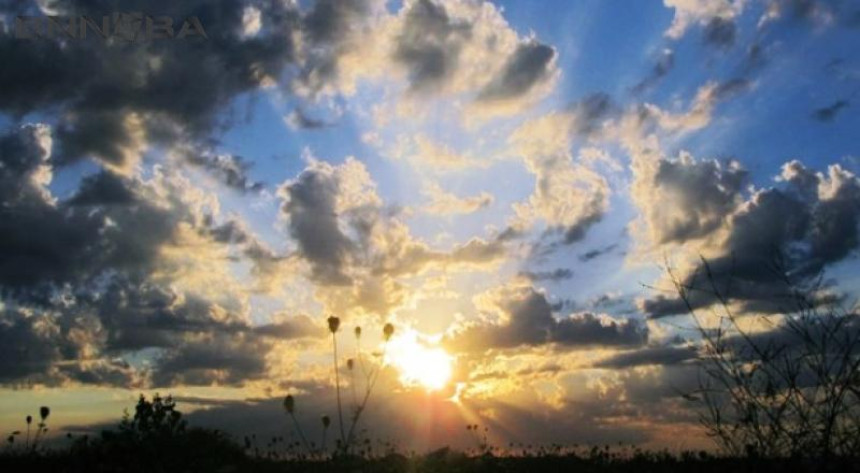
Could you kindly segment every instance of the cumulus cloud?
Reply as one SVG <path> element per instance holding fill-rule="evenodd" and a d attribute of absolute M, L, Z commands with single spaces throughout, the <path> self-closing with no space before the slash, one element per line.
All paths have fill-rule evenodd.
<path fill-rule="evenodd" d="M 672 23 L 664 34 L 671 39 L 678 39 L 682 37 L 690 26 L 696 25 L 705 26 L 709 25 L 716 21 L 721 25 L 727 25 L 740 15 L 747 1 L 743 0 L 664 0 L 664 6 L 674 9 L 674 15 Z"/>
<path fill-rule="evenodd" d="M 566 347 L 613 346 L 637 346 L 647 342 L 647 328 L 633 319 L 618 321 L 609 317 L 586 313 L 572 314 L 566 317 L 556 317 L 550 304 L 543 293 L 527 285 L 507 285 L 493 290 L 478 297 L 477 302 L 479 310 L 486 314 L 487 319 L 454 332 L 447 341 L 448 346 L 465 351 L 478 351 L 495 348 L 501 349 L 532 345 L 554 344 Z"/>
<path fill-rule="evenodd" d="M 293 26 L 297 15 L 292 6 L 283 2 L 268 2 L 258 8 L 264 28 L 252 37 L 242 36 L 245 7 L 244 1 L 232 0 L 216 4 L 193 4 L 164 1 L 152 2 L 135 1 L 122 4 L 129 11 L 155 11 L 178 19 L 196 15 L 207 28 L 208 40 L 189 40 L 169 43 L 147 42 L 127 44 L 121 41 L 107 42 L 95 37 L 61 44 L 59 40 L 17 41 L 7 32 L 0 34 L 0 57 L 20 65 L 0 72 L 0 111 L 20 115 L 52 108 L 56 113 L 58 146 L 55 152 L 58 162 L 69 162 L 85 158 L 94 158 L 115 171 L 130 174 L 141 158 L 142 152 L 152 143 L 170 145 L 178 138 L 188 139 L 207 138 L 222 119 L 218 116 L 238 94 L 256 89 L 265 83 L 277 80 L 285 66 L 294 60 Z M 97 18 L 111 10 L 102 2 L 91 0 L 75 0 L 56 5 L 56 14 L 72 16 L 89 15 Z"/>
<path fill-rule="evenodd" d="M 540 220 L 546 224 L 549 233 L 560 234 L 562 243 L 571 244 L 582 239 L 589 228 L 601 220 L 608 207 L 610 188 L 605 177 L 588 166 L 589 160 L 574 160 L 571 151 L 573 137 L 589 137 L 601 132 L 612 111 L 611 102 L 606 94 L 595 94 L 586 98 L 570 107 L 564 113 L 553 113 L 525 123 L 511 135 L 509 141 L 520 154 L 528 171 L 535 175 L 535 190 L 526 202 L 515 204 L 515 210 L 521 226 Z"/>
<path fill-rule="evenodd" d="M 553 47 L 540 43 L 533 39 L 529 39 L 519 45 L 504 65 L 500 74 L 484 87 L 478 94 L 478 100 L 485 102 L 503 102 L 527 96 L 529 92 L 552 78 L 555 69 L 554 62 L 557 55 Z"/>
<path fill-rule="evenodd" d="M 451 78 L 456 70 L 464 44 L 472 38 L 472 24 L 466 19 L 449 17 L 445 5 L 431 0 L 416 0 L 404 8 L 402 22 L 402 31 L 399 33 L 393 55 L 395 60 L 401 63 L 407 68 L 410 88 L 413 92 L 430 92 L 442 88 Z"/>
<path fill-rule="evenodd" d="M 733 208 L 724 225 L 715 231 L 715 247 L 708 264 L 711 279 L 721 288 L 732 287 L 728 297 L 742 303 L 745 309 L 772 312 L 786 309 L 785 305 L 790 304 L 793 286 L 804 288 L 825 268 L 848 257 L 860 245 L 860 204 L 860 183 L 856 176 L 837 165 L 829 166 L 826 174 L 811 171 L 796 160 L 784 165 L 779 179 L 781 185 L 756 190 Z M 705 291 L 710 283 L 705 279 L 704 268 L 699 265 L 680 277 L 683 285 L 704 290 L 691 291 L 691 301 L 694 307 L 702 307 L 716 302 L 713 294 Z M 662 296 L 642 302 L 642 309 L 653 317 L 685 313 L 684 304 L 676 298 Z M 818 293 L 810 303 L 833 302 L 833 294 Z"/>
<path fill-rule="evenodd" d="M 474 238 L 447 251 L 437 250 L 414 236 L 400 218 L 398 209 L 386 206 L 376 192 L 376 186 L 363 164 L 352 157 L 339 166 L 311 159 L 309 165 L 298 177 L 283 184 L 278 192 L 283 202 L 281 208 L 288 230 L 298 246 L 296 254 L 310 265 L 310 277 L 314 282 L 327 288 L 323 297 L 327 304 L 335 304 L 343 313 L 359 307 L 371 313 L 381 314 L 389 311 L 405 301 L 405 288 L 395 278 L 422 273 L 432 268 L 448 269 L 477 268 L 499 262 L 505 254 L 505 241 Z"/>
<path fill-rule="evenodd" d="M 302 17 L 301 37 L 309 47 L 302 50 L 297 92 L 314 97 L 324 94 L 354 93 L 363 80 L 383 81 L 392 79 L 405 85 L 403 99 L 413 100 L 431 97 L 466 97 L 473 111 L 491 115 L 512 113 L 532 104 L 547 94 L 558 75 L 555 49 L 532 37 L 520 37 L 507 23 L 498 8 L 490 2 L 463 0 L 441 2 L 437 0 L 410 0 L 403 3 L 399 11 L 388 13 L 383 2 L 375 0 L 319 1 Z"/>
<path fill-rule="evenodd" d="M 180 351 L 195 338 L 213 338 L 229 345 L 245 338 L 259 359 L 265 359 L 268 345 L 251 339 L 265 336 L 252 328 L 244 304 L 229 287 L 229 277 L 211 248 L 216 244 L 234 245 L 244 252 L 253 241 L 235 225 L 217 223 L 217 202 L 192 186 L 186 178 L 156 168 L 149 180 L 125 177 L 104 170 L 83 178 L 76 191 L 66 198 L 55 197 L 48 188 L 54 171 L 50 161 L 53 151 L 52 129 L 45 125 L 26 125 L 0 136 L 0 204 L 3 251 L 0 266 L 0 287 L 3 297 L 0 331 L 9 355 L 0 375 L 3 382 L 14 383 L 29 379 L 32 383 L 53 385 L 71 382 L 134 386 L 180 379 L 165 377 L 168 370 L 178 377 L 184 352 Z M 238 384 L 261 373 L 212 360 L 220 375 L 203 384 L 222 382 Z M 147 349 L 161 350 L 162 355 L 154 360 L 152 373 L 125 363 L 125 356 Z M 220 296 L 199 293 L 203 288 L 195 280 L 200 277 L 225 278 Z M 196 254 L 179 251 L 178 261 L 171 250 L 185 247 L 193 242 Z M 295 336 L 305 336 L 308 332 L 299 330 Z"/>
<path fill-rule="evenodd" d="M 634 197 L 639 204 L 650 238 L 658 244 L 684 241 L 709 235 L 723 225 L 724 221 L 738 206 L 748 173 L 734 160 L 724 165 L 714 160 L 697 160 L 687 153 L 681 153 L 678 159 L 658 161 L 652 182 L 643 183 Z"/>

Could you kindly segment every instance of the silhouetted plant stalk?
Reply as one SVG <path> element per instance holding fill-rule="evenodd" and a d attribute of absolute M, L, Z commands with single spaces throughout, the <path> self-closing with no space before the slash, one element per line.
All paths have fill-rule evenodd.
<path fill-rule="evenodd" d="M 344 452 L 348 450 L 354 440 L 357 426 L 361 416 L 365 410 L 371 394 L 381 372 L 384 367 L 385 357 L 387 350 L 388 343 L 394 332 L 394 326 L 390 323 L 386 323 L 383 328 L 383 347 L 380 362 L 380 366 L 374 370 L 371 370 L 366 378 L 365 391 L 361 403 L 356 406 L 351 425 L 348 432 L 344 446 Z M 360 338 L 360 328 L 357 328 L 355 337 Z"/>
<path fill-rule="evenodd" d="M 337 339 L 336 334 L 340 325 L 340 321 L 338 317 L 332 316 L 328 318 L 328 323 L 329 329 L 332 335 L 333 353 L 333 364 L 335 379 L 339 426 L 341 437 L 341 445 L 346 445 L 346 438 L 344 429 L 341 396 L 340 394 L 339 369 L 337 347 Z"/>
<path fill-rule="evenodd" d="M 30 438 L 30 433 L 32 421 L 33 420 L 31 415 L 27 415 L 26 418 L 27 429 L 26 438 L 25 448 L 29 450 Z"/>
<path fill-rule="evenodd" d="M 352 398 L 353 410 L 357 405 L 356 383 L 355 370 L 355 362 L 353 358 L 348 359 L 346 364 L 348 370 L 350 374 L 350 383 Z"/>
<path fill-rule="evenodd" d="M 39 411 L 40 417 L 40 421 L 37 425 L 37 430 L 32 443 L 29 447 L 30 451 L 35 451 L 38 447 L 39 442 L 41 438 L 48 430 L 47 426 L 46 421 L 50 414 L 50 408 L 46 406 L 42 406 Z M 28 437 L 29 435 L 29 423 L 28 425 Z"/>
<path fill-rule="evenodd" d="M 291 418 L 294 424 L 296 431 L 300 438 L 305 449 L 310 456 L 313 452 L 309 443 L 306 438 L 301 427 L 296 418 L 294 414 L 295 408 L 295 398 L 291 395 L 287 395 L 283 402 L 284 409 Z"/>
<path fill-rule="evenodd" d="M 321 444 L 321 454 L 324 455 L 327 451 L 326 441 L 327 439 L 327 431 L 330 425 L 331 421 L 329 415 L 322 415 L 321 420 L 323 426 Z"/>

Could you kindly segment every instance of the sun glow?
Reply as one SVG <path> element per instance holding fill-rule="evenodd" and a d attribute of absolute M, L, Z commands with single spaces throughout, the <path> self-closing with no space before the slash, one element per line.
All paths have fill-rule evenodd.
<path fill-rule="evenodd" d="M 418 333 L 411 330 L 390 340 L 387 352 L 386 360 L 400 372 L 400 382 L 407 386 L 420 386 L 429 391 L 435 391 L 440 390 L 446 386 L 451 378 L 453 358 L 440 347 L 434 345 L 429 341 L 422 340 Z"/>

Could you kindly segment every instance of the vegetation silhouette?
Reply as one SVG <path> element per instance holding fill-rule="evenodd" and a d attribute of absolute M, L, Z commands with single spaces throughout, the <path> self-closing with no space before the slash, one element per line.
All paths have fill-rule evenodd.
<path fill-rule="evenodd" d="M 345 366 L 350 375 L 350 387 L 352 394 L 352 414 L 348 430 L 344 429 L 342 400 L 341 399 L 340 371 L 341 367 L 337 346 L 337 335 L 340 325 L 340 318 L 331 315 L 327 320 L 329 330 L 332 336 L 333 369 L 335 380 L 336 405 L 341 437 L 337 441 L 332 456 L 364 455 L 364 446 L 357 446 L 359 432 L 358 428 L 360 419 L 366 408 L 379 376 L 384 367 L 388 343 L 396 330 L 391 323 L 386 323 L 382 330 L 383 347 L 375 367 L 367 368 L 364 361 L 361 345 L 362 328 L 357 325 L 353 331 L 355 339 L 355 357 L 346 359 Z M 304 452 L 303 458 L 326 458 L 329 454 L 326 443 L 328 429 L 332 420 L 327 414 L 321 417 L 322 425 L 320 447 L 309 441 L 295 415 L 296 401 L 293 395 L 289 394 L 284 398 L 283 405 L 287 415 L 291 418 L 294 429 L 301 442 Z M 364 393 L 360 399 L 356 393 L 358 384 L 356 380 L 356 360 L 364 380 Z"/>
<path fill-rule="evenodd" d="M 103 431 L 97 436 L 67 434 L 65 442 L 56 440 L 54 449 L 43 446 L 51 409 L 42 406 L 35 432 L 31 432 L 32 415 L 25 416 L 27 430 L 11 432 L 0 458 L 0 471 L 58 472 L 337 472 L 402 473 L 575 471 L 580 472 L 721 472 L 860 471 L 857 399 L 860 333 L 857 312 L 822 310 L 798 289 L 793 292 L 794 310 L 784 312 L 774 327 L 786 337 L 765 339 L 748 330 L 732 309 L 730 297 L 711 272 L 707 260 L 702 259 L 708 289 L 681 282 L 669 270 L 681 299 L 686 303 L 701 338 L 701 382 L 698 390 L 682 395 L 700 405 L 701 423 L 722 449 L 718 453 L 651 451 L 632 446 L 583 446 L 512 444 L 503 447 L 490 444 L 487 427 L 471 423 L 464 427 L 475 440 L 476 447 L 459 452 L 446 447 L 429 453 L 406 452 L 393 443 L 358 437 L 357 427 L 385 362 L 385 352 L 395 326 L 384 324 L 379 362 L 367 363 L 361 348 L 361 327 L 355 327 L 356 353 L 342 366 L 337 351 L 338 318 L 330 317 L 336 395 L 341 393 L 339 369 L 349 371 L 353 405 L 349 428 L 344 427 L 333 451 L 327 449 L 327 436 L 333 420 L 327 413 L 321 416 L 320 444 L 308 441 L 296 416 L 297 400 L 291 393 L 284 397 L 283 408 L 292 421 L 298 441 L 276 436 L 264 440 L 251 433 L 240 442 L 220 430 L 189 427 L 171 396 L 140 396 L 132 414 L 126 410 L 116 429 Z M 691 297 L 692 291 L 708 290 L 723 312 L 716 317 L 717 325 L 705 323 Z M 364 377 L 364 396 L 355 396 L 357 374 Z M 343 419 L 341 399 L 337 402 L 338 420 Z"/>
<path fill-rule="evenodd" d="M 670 278 L 691 316 L 701 340 L 699 388 L 684 397 L 700 406 L 700 420 L 706 431 L 724 451 L 734 456 L 824 459 L 860 455 L 860 314 L 857 309 L 845 310 L 832 303 L 822 303 L 818 296 L 821 289 L 820 275 L 804 288 L 794 283 L 783 259 L 777 256 L 765 266 L 784 290 L 778 302 L 779 310 L 773 313 L 739 314 L 732 304 L 732 290 L 740 285 L 730 270 L 724 274 L 716 274 L 707 259 L 701 258 L 700 272 L 683 282 L 669 269 Z M 695 304 L 696 297 L 703 297 L 716 302 L 704 316 Z"/>

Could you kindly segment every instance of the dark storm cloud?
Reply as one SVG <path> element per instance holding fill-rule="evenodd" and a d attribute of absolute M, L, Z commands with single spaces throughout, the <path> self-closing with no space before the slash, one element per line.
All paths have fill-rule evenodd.
<path fill-rule="evenodd" d="M 500 75 L 487 85 L 478 95 L 478 101 L 504 100 L 524 96 L 534 87 L 549 78 L 552 73 L 552 63 L 556 56 L 556 52 L 554 48 L 534 40 L 528 40 L 516 46 L 518 47 L 508 59 Z"/>
<path fill-rule="evenodd" d="M 729 48 L 734 44 L 737 33 L 737 27 L 734 21 L 730 19 L 726 19 L 718 17 L 713 17 L 705 26 L 702 33 L 704 43 L 710 46 L 721 48 Z"/>
<path fill-rule="evenodd" d="M 654 65 L 649 75 L 644 79 L 635 85 L 631 91 L 635 94 L 640 94 L 653 87 L 674 68 L 675 62 L 675 56 L 673 51 L 669 49 L 665 49 L 661 53 Z"/>
<path fill-rule="evenodd" d="M 419 92 L 431 91 L 442 86 L 450 77 L 456 68 L 463 45 L 471 36 L 471 24 L 449 18 L 444 5 L 431 0 L 419 0 L 412 4 L 405 15 L 403 31 L 397 42 L 397 46 L 394 53 L 394 59 L 407 67 L 411 90 Z"/>
<path fill-rule="evenodd" d="M 786 282 L 803 289 L 814 282 L 817 275 L 829 265 L 847 259 L 860 243 L 860 182 L 854 175 L 838 166 L 831 166 L 826 175 L 812 172 L 796 160 L 783 166 L 782 186 L 758 190 L 727 219 L 728 234 L 721 249 L 723 256 L 709 258 L 709 268 L 701 266 L 689 274 L 682 276 L 679 282 L 685 286 L 700 289 L 689 292 L 694 309 L 717 302 L 709 290 L 712 282 L 731 298 L 743 303 L 746 309 L 770 312 L 794 309 L 793 290 Z M 642 309 L 652 317 L 681 314 L 687 312 L 683 302 L 676 298 L 660 297 L 643 302 Z M 813 303 L 835 302 L 835 295 L 823 293 Z"/>
<path fill-rule="evenodd" d="M 496 348 L 501 349 L 529 345 L 557 344 L 568 347 L 610 346 L 637 346 L 646 342 L 648 334 L 647 327 L 633 319 L 621 321 L 605 320 L 591 313 L 574 314 L 563 318 L 555 318 L 552 307 L 543 294 L 530 287 L 513 287 L 503 289 L 493 296 L 496 308 L 504 317 L 505 322 L 501 324 L 486 324 L 470 326 L 450 337 L 445 343 L 459 350 L 474 351 Z"/>
<path fill-rule="evenodd" d="M 571 279 L 573 276 L 573 271 L 567 268 L 558 268 L 551 271 L 521 271 L 519 275 L 533 281 L 549 281 L 556 282 Z"/>
<path fill-rule="evenodd" d="M 843 100 L 838 100 L 827 106 L 815 110 L 812 114 L 812 118 L 820 122 L 826 123 L 834 121 L 839 113 L 850 105 L 849 101 L 842 99 Z"/>
<path fill-rule="evenodd" d="M 132 166 L 137 142 L 144 140 L 169 144 L 179 137 L 206 137 L 222 119 L 218 116 L 238 94 L 256 89 L 265 75 L 277 79 L 286 65 L 293 61 L 292 32 L 297 14 L 284 2 L 267 2 L 260 5 L 264 26 L 261 34 L 247 39 L 240 35 L 244 2 L 238 0 L 177 2 L 136 0 L 122 3 L 123 11 L 140 11 L 177 18 L 198 17 L 207 30 L 209 39 L 127 44 L 120 41 L 108 42 L 97 38 L 71 41 L 63 45 L 53 40 L 16 40 L 10 33 L 0 34 L 0 56 L 6 64 L 15 64 L 0 71 L 0 111 L 18 115 L 45 110 L 48 106 L 58 117 L 58 161 L 71 161 L 92 156 L 117 168 Z M 117 9 L 115 1 L 73 0 L 56 4 L 60 14 L 70 16 L 89 15 L 98 18 Z"/>

